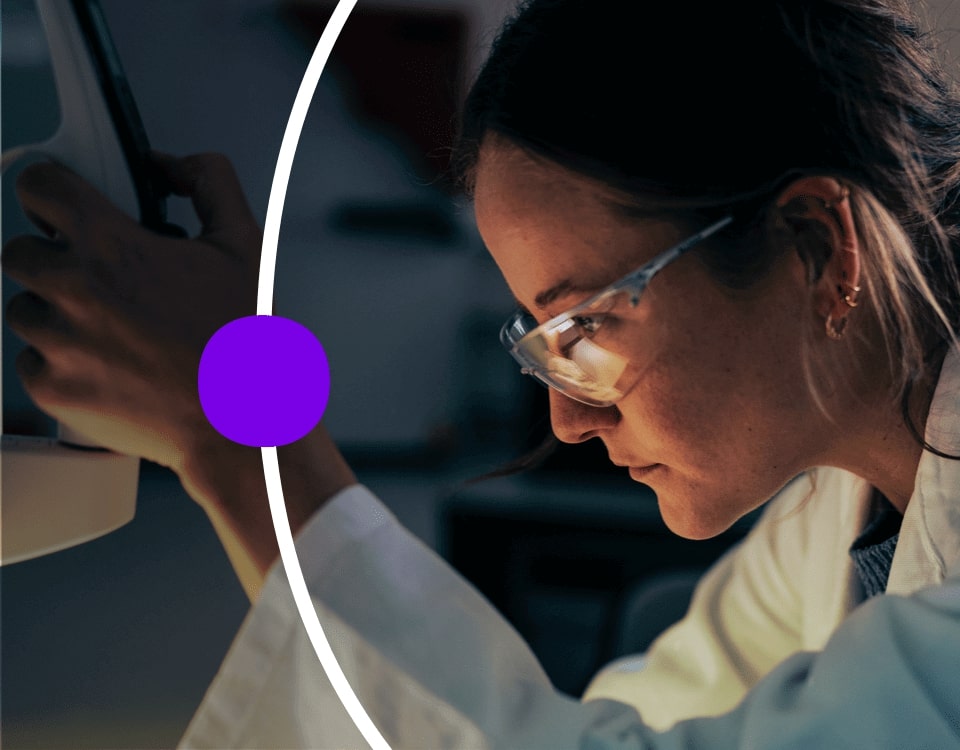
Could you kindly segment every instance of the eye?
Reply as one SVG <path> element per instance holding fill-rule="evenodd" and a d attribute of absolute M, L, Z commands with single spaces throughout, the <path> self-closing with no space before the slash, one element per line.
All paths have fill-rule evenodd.
<path fill-rule="evenodd" d="M 603 323 L 606 316 L 601 314 L 594 314 L 592 315 L 582 315 L 574 317 L 573 320 L 577 327 L 583 331 L 585 335 L 590 336 L 595 334 L 599 329 Z"/>

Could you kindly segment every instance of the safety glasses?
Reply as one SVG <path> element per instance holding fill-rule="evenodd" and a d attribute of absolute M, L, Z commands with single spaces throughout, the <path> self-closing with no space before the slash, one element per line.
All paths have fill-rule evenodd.
<path fill-rule="evenodd" d="M 617 326 L 604 326 L 605 319 L 626 302 L 631 309 L 636 307 L 642 293 L 657 273 L 695 246 L 732 222 L 733 216 L 726 216 L 657 256 L 639 268 L 608 286 L 587 300 L 539 325 L 529 311 L 521 309 L 506 322 L 500 333 L 501 342 L 520 365 L 523 373 L 531 375 L 546 385 L 573 399 L 588 405 L 600 407 L 610 406 L 622 398 L 635 384 L 638 375 L 628 356 L 630 341 L 619 340 Z"/>

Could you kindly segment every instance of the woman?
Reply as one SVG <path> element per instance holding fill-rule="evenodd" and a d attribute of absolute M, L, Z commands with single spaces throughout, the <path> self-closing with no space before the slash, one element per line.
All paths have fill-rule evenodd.
<path fill-rule="evenodd" d="M 322 427 L 279 452 L 286 501 L 311 594 L 337 656 L 365 708 L 393 747 L 614 748 L 956 747 L 960 745 L 960 390 L 958 248 L 960 194 L 960 105 L 904 4 L 894 0 L 666 4 L 533 0 L 505 25 L 467 99 L 457 158 L 485 242 L 522 307 L 501 335 L 524 369 L 549 383 L 553 433 L 566 443 L 600 437 L 613 460 L 656 491 L 664 520 L 683 537 L 708 538 L 774 497 L 746 540 L 704 577 L 686 618 L 656 642 L 639 672 L 613 667 L 597 676 L 581 702 L 556 693 L 524 644 L 475 592 L 403 530 L 357 481 Z M 203 344 L 222 323 L 252 312 L 259 234 L 228 165 L 215 156 L 157 160 L 173 191 L 192 197 L 205 229 L 195 241 L 150 236 L 70 174 L 49 165 L 26 171 L 19 187 L 21 202 L 51 237 L 15 239 L 4 250 L 4 270 L 31 289 L 10 304 L 8 324 L 32 345 L 17 364 L 26 389 L 42 408 L 109 446 L 169 465 L 213 520 L 255 606 L 182 743 L 188 747 L 363 747 L 321 671 L 289 598 L 271 529 L 258 452 L 223 440 L 205 420 L 196 395 L 196 367 Z M 167 309 L 172 292 L 203 303 L 202 309 Z"/>

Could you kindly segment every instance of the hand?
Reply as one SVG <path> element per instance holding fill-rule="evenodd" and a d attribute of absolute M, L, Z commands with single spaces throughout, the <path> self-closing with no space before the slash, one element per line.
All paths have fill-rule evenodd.
<path fill-rule="evenodd" d="M 197 388 L 198 364 L 204 345 L 217 329 L 234 318 L 255 314 L 261 235 L 231 165 L 222 155 L 208 154 L 179 158 L 156 156 L 157 171 L 173 193 L 191 198 L 203 228 L 196 239 L 170 238 L 144 229 L 73 172 L 52 162 L 26 167 L 17 183 L 17 194 L 25 212 L 48 237 L 25 236 L 12 239 L 2 250 L 2 270 L 28 290 L 12 298 L 5 315 L 10 329 L 29 344 L 15 363 L 26 392 L 40 409 L 109 449 L 149 459 L 183 474 L 188 459 L 224 439 L 215 432 L 201 410 Z"/>
<path fill-rule="evenodd" d="M 16 188 L 23 208 L 48 237 L 20 236 L 5 245 L 1 258 L 4 271 L 28 290 L 11 299 L 6 315 L 9 327 L 29 344 L 15 362 L 28 395 L 46 413 L 114 451 L 139 456 L 174 469 L 187 492 L 206 510 L 248 595 L 254 600 L 279 551 L 269 511 L 259 449 L 235 444 L 215 431 L 201 409 L 197 383 L 199 361 L 205 344 L 220 327 L 234 319 L 255 314 L 261 235 L 230 164 L 223 156 L 208 154 L 177 159 L 157 156 L 156 165 L 171 192 L 191 198 L 203 228 L 196 239 L 174 239 L 144 229 L 73 172 L 51 163 L 32 166 L 22 172 Z M 294 535 L 328 499 L 357 480 L 321 424 L 311 434 L 278 450 L 289 522 Z"/>

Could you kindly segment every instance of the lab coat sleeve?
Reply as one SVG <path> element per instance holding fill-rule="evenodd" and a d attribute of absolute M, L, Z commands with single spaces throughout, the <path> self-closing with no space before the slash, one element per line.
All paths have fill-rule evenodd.
<path fill-rule="evenodd" d="M 494 748 L 506 750 L 755 749 L 872 747 L 879 749 L 960 747 L 960 583 L 951 583 L 907 597 L 883 596 L 856 610 L 820 654 L 796 653 L 759 682 L 735 710 L 717 717 L 690 719 L 658 734 L 641 721 L 634 707 L 607 699 L 582 702 L 556 692 L 528 648 L 496 611 L 438 557 L 404 530 L 364 487 L 352 487 L 336 496 L 299 536 L 297 544 L 306 581 L 325 632 L 351 685 L 392 748 Z M 362 748 L 366 745 L 343 710 L 306 637 L 279 565 L 273 572 L 181 743 L 182 748 Z"/>

